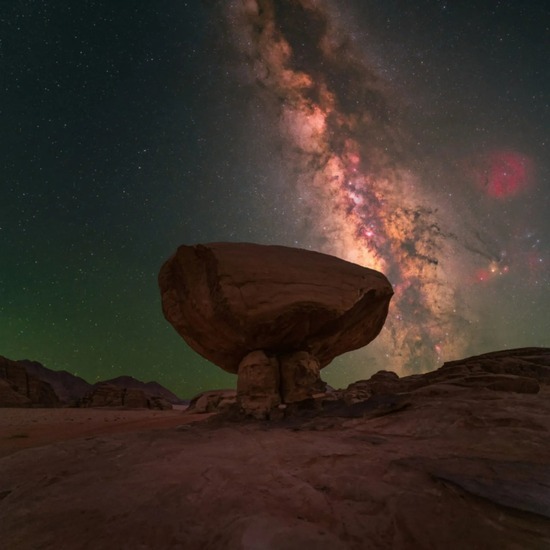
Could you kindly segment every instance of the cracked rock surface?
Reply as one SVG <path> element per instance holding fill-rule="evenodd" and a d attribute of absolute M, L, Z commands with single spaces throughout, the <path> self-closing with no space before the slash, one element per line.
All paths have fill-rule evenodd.
<path fill-rule="evenodd" d="M 184 425 L 186 415 L 172 411 L 110 411 L 87 409 L 4 409 L 0 419 L 0 432 L 14 437 L 0 439 L 0 541 L 9 550 L 114 548 L 235 550 L 376 549 L 418 550 L 423 549 L 543 550 L 550 546 L 550 349 L 529 348 L 489 354 L 451 363 L 429 374 L 401 378 L 383 371 L 369 381 L 343 391 L 354 397 L 352 402 L 279 422 L 236 421 L 222 414 L 206 416 L 204 421 Z M 538 383 L 536 392 L 519 383 L 493 384 L 490 376 L 528 378 Z M 61 440 L 62 426 L 83 421 L 86 431 Z M 109 414 L 141 417 L 121 425 L 106 421 Z M 70 415 L 74 422 L 62 422 L 61 415 Z M 94 414 L 100 415 L 94 432 Z"/>

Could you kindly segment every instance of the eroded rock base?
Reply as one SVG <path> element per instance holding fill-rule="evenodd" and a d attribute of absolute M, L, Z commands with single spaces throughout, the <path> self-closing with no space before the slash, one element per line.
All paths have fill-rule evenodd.
<path fill-rule="evenodd" d="M 237 388 L 237 401 L 242 412 L 257 419 L 266 419 L 277 416 L 277 410 L 281 410 L 286 404 L 297 403 L 311 399 L 325 390 L 325 384 L 320 377 L 320 365 L 318 360 L 308 352 L 300 351 L 279 356 L 268 356 L 262 349 L 247 354 L 239 364 Z"/>

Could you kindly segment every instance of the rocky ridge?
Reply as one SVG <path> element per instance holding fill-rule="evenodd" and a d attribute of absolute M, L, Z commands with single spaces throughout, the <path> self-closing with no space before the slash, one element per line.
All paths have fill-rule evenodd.
<path fill-rule="evenodd" d="M 63 403 L 76 405 L 84 395 L 91 391 L 93 385 L 89 383 L 82 378 L 64 370 L 55 371 L 46 367 L 37 361 L 19 360 L 18 363 L 24 367 L 27 373 L 49 384 Z"/>
<path fill-rule="evenodd" d="M 43 381 L 32 375 L 28 374 L 24 366 L 18 362 L 0 356 L 0 407 L 26 407 L 30 406 L 47 407 L 57 407 L 61 405 L 60 400 L 49 383 Z"/>
<path fill-rule="evenodd" d="M 81 378 L 66 371 L 54 371 L 35 361 L 22 360 L 14 361 L 0 356 L 0 407 L 60 407 L 64 406 L 77 407 L 111 407 L 144 408 L 164 410 L 182 402 L 177 396 L 156 382 L 145 383 L 129 376 L 124 376 L 92 385 Z"/>
<path fill-rule="evenodd" d="M 381 370 L 366 380 L 356 381 L 344 389 L 334 389 L 319 392 L 309 398 L 292 403 L 280 404 L 271 414 L 271 419 L 278 420 L 302 417 L 322 418 L 328 416 L 357 417 L 374 414 L 385 414 L 409 406 L 413 396 L 423 395 L 444 397 L 468 389 L 478 388 L 483 390 L 524 394 L 538 394 L 542 384 L 550 384 L 550 351 L 546 348 L 520 348 L 489 353 L 444 363 L 439 369 L 431 372 L 400 377 L 393 371 Z M 229 390 L 212 390 L 198 395 L 190 402 L 189 412 L 199 413 L 223 412 L 234 418 L 248 415 L 248 411 L 243 411 L 236 393 Z"/>

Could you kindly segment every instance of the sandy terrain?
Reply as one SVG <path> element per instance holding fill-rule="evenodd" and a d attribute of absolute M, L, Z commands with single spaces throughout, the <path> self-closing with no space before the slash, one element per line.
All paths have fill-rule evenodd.
<path fill-rule="evenodd" d="M 83 438 L 125 432 L 175 427 L 181 424 L 203 419 L 205 415 L 183 415 L 184 406 L 173 410 L 163 411 L 142 409 L 134 410 L 95 408 L 97 409 L 59 408 L 50 409 L 40 408 L 31 409 L 21 408 L 0 408 L 0 458 L 16 451 L 77 438 Z"/>
<path fill-rule="evenodd" d="M 481 388 L 448 388 L 411 394 L 408 407 L 381 416 L 372 410 L 360 418 L 325 417 L 281 423 L 235 423 L 215 416 L 201 422 L 178 411 L 140 411 L 56 409 L 42 410 L 0 409 L 1 450 L 0 467 L 0 542 L 9 550 L 52 549 L 276 549 L 280 550 L 333 549 L 541 549 L 550 548 L 550 390 L 546 385 L 538 395 L 491 391 Z"/>

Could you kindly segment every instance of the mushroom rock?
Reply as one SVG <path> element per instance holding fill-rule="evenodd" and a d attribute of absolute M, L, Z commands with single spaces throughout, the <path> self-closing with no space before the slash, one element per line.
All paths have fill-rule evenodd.
<path fill-rule="evenodd" d="M 284 399 L 299 400 L 317 392 L 320 384 L 319 371 L 340 354 L 365 346 L 378 335 L 385 321 L 393 289 L 385 276 L 378 272 L 326 254 L 295 248 L 244 243 L 212 243 L 181 247 L 161 268 L 159 280 L 164 315 L 191 348 L 226 371 L 239 374 L 240 395 L 259 398 L 260 392 L 273 407 L 277 400 L 273 392 Z M 278 376 L 282 377 L 278 389 L 274 390 Z M 270 368 L 275 374 L 266 374 Z"/>

